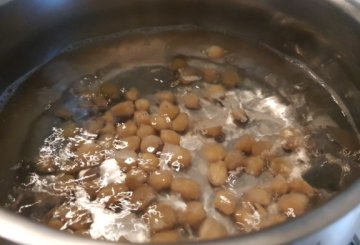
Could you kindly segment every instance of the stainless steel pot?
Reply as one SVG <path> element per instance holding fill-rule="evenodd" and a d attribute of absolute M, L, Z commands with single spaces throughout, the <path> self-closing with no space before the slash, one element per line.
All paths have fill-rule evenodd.
<path fill-rule="evenodd" d="M 292 0 L 259 0 L 255 1 L 237 0 L 147 0 L 117 1 L 75 0 L 16 0 L 0 6 L 0 90 L 3 91 L 18 78 L 52 58 L 63 48 L 74 42 L 88 38 L 141 27 L 187 24 L 191 24 L 236 35 L 243 35 L 252 40 L 259 40 L 273 49 L 302 61 L 327 82 L 336 92 L 339 97 L 348 108 L 356 126 L 360 127 L 360 3 L 355 0 L 306 0 L 302 1 Z M 326 204 L 293 221 L 259 232 L 239 237 L 232 237 L 219 241 L 207 242 L 206 244 L 334 244 L 347 244 L 360 226 L 360 179 L 352 179 L 340 193 Z M 10 243 L 25 244 L 104 244 L 104 242 L 86 240 L 49 229 L 0 208 L 0 236 Z M 18 160 L 19 142 L 9 141 L 8 147 L 1 150 L 6 153 L 6 161 L 2 161 L 0 167 L 0 182 L 2 186 L 0 197 L 6 195 L 8 184 L 14 173 L 9 169 Z"/>

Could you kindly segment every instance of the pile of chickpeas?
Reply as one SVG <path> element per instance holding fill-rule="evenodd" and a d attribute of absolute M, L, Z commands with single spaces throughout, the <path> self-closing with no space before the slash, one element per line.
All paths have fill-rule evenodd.
<path fill-rule="evenodd" d="M 86 192 L 90 200 L 96 200 L 103 204 L 105 208 L 115 213 L 128 210 L 147 224 L 152 242 L 173 242 L 191 240 L 208 240 L 221 238 L 230 235 L 227 226 L 208 213 L 209 208 L 214 208 L 218 213 L 232 221 L 239 234 L 261 229 L 280 223 L 304 213 L 310 206 L 310 201 L 317 191 L 299 176 L 292 176 L 294 164 L 289 157 L 303 147 L 303 134 L 298 128 L 285 128 L 277 134 L 279 144 L 264 136 L 260 138 L 250 134 L 244 134 L 230 144 L 224 146 L 227 136 L 222 125 L 196 130 L 191 115 L 186 111 L 202 111 L 204 101 L 221 107 L 228 91 L 240 88 L 244 76 L 234 67 L 225 65 L 220 69 L 205 67 L 201 69 L 189 65 L 185 57 L 174 57 L 170 63 L 168 68 L 176 74 L 178 86 L 188 88 L 185 93 L 177 94 L 176 89 L 159 91 L 150 95 L 141 95 L 139 88 L 120 89 L 115 83 L 104 83 L 95 91 L 87 91 L 86 87 L 74 89 L 73 93 L 79 96 L 87 95 L 88 101 L 87 105 L 97 109 L 96 115 L 80 124 L 74 122 L 72 113 L 65 108 L 57 108 L 53 114 L 62 120 L 62 133 L 66 148 L 72 154 L 65 160 L 60 162 L 57 155 L 39 155 L 36 161 L 36 172 L 44 176 L 53 175 L 52 184 L 47 186 L 54 193 L 67 196 L 63 202 L 51 209 L 43 221 L 54 228 L 88 236 L 93 219 L 91 211 L 76 204 L 73 193 L 80 188 Z M 207 179 L 213 190 L 211 207 L 205 207 L 202 187 L 196 178 L 190 177 L 187 173 L 197 162 L 193 160 L 196 154 L 200 154 L 201 158 L 207 162 Z M 239 175 L 245 174 L 257 177 L 266 172 L 270 172 L 273 179 L 264 185 L 254 186 L 241 193 L 237 192 L 229 183 L 230 176 L 235 172 Z M 106 162 L 115 163 L 121 172 L 119 179 L 112 180 L 104 186 L 101 175 L 102 171 L 101 165 Z M 231 108 L 232 123 L 240 129 L 245 127 L 251 120 L 243 107 Z M 198 151 L 190 150 L 181 145 L 182 137 L 188 134 L 197 135 L 203 138 L 204 142 Z M 214 45 L 207 48 L 203 53 L 208 59 L 216 62 L 222 60 L 227 54 L 224 48 Z M 187 206 L 182 208 L 160 201 L 159 196 L 168 193 L 178 196 Z M 200 92 L 193 92 L 190 87 L 196 84 L 203 87 Z M 91 135 L 86 139 L 79 139 L 79 132 Z"/>

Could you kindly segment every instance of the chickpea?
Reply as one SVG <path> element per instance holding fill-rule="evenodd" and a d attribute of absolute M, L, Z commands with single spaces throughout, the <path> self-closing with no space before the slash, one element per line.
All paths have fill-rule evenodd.
<path fill-rule="evenodd" d="M 252 148 L 253 146 L 256 141 L 253 136 L 252 136 L 248 134 L 245 134 L 240 137 L 240 138 L 236 140 L 235 144 L 235 148 L 240 151 L 245 152 L 243 153 L 250 154 L 252 150 Z"/>
<path fill-rule="evenodd" d="M 271 160 L 271 149 L 272 147 L 270 142 L 269 141 L 261 140 L 256 142 L 252 145 L 252 149 L 251 151 L 254 156 L 259 156 L 266 160 Z"/>
<path fill-rule="evenodd" d="M 160 131 L 164 129 L 170 129 L 171 127 L 171 118 L 167 116 L 156 115 L 152 115 L 151 118 L 151 124 L 155 130 Z"/>
<path fill-rule="evenodd" d="M 264 206 L 268 206 L 271 202 L 271 196 L 266 190 L 256 187 L 253 188 L 249 190 L 244 193 L 244 200 L 245 200 L 252 203 L 257 203 Z"/>
<path fill-rule="evenodd" d="M 155 233 L 152 237 L 151 240 L 152 243 L 174 243 L 179 241 L 180 239 L 181 238 L 178 230 L 166 230 L 168 231 L 163 231 Z"/>
<path fill-rule="evenodd" d="M 254 225 L 255 224 L 258 222 L 258 218 L 257 215 L 254 215 L 254 212 L 256 212 L 255 208 L 251 204 L 247 202 L 243 202 L 241 206 L 235 211 L 234 218 L 236 225 L 247 232 L 248 232 L 255 228 Z"/>
<path fill-rule="evenodd" d="M 177 193 L 179 193 L 184 200 L 196 200 L 200 198 L 201 194 L 201 192 L 200 187 L 198 183 L 191 179 L 185 178 L 174 178 L 171 184 L 171 191 Z"/>
<path fill-rule="evenodd" d="M 126 121 L 128 122 L 118 124 L 117 129 L 116 127 L 117 135 L 118 137 L 122 138 L 136 135 L 138 129 L 136 125 L 133 121 Z"/>
<path fill-rule="evenodd" d="M 84 128 L 90 133 L 96 134 L 103 128 L 105 124 L 105 120 L 101 118 L 94 118 L 96 119 L 92 119 L 86 122 L 85 123 Z"/>
<path fill-rule="evenodd" d="M 176 98 L 174 94 L 170 91 L 166 91 L 166 90 L 164 91 L 160 91 L 155 94 L 155 97 L 159 103 L 160 104 L 165 101 L 170 102 L 168 103 L 175 104 L 176 102 Z"/>
<path fill-rule="evenodd" d="M 78 181 L 81 181 L 88 180 L 86 181 L 95 180 L 100 177 L 99 170 L 99 168 L 97 167 L 92 167 L 94 168 L 85 169 L 80 171 L 78 175 Z"/>
<path fill-rule="evenodd" d="M 256 176 L 260 175 L 265 165 L 265 162 L 261 158 L 256 156 L 252 156 L 252 157 L 247 158 L 245 162 L 246 162 L 246 165 L 245 170 L 247 174 Z"/>
<path fill-rule="evenodd" d="M 305 212 L 306 209 L 309 203 L 309 200 L 307 196 L 303 194 L 297 193 L 290 193 L 280 197 L 278 201 L 278 207 L 280 211 L 284 213 L 288 216 L 296 216 L 300 215 Z"/>
<path fill-rule="evenodd" d="M 208 144 L 204 144 L 201 149 L 201 156 L 209 162 L 217 162 L 223 160 L 226 154 L 226 150 L 225 149 L 221 144 L 214 143 L 210 143 Z"/>
<path fill-rule="evenodd" d="M 202 240 L 212 240 L 222 238 L 227 236 L 229 234 L 228 233 L 224 225 L 217 221 L 213 218 L 208 217 L 201 225 L 199 229 L 199 239 Z"/>
<path fill-rule="evenodd" d="M 150 107 L 150 103 L 149 100 L 142 98 L 135 100 L 135 106 L 136 110 L 141 111 L 148 111 Z"/>
<path fill-rule="evenodd" d="M 275 193 L 278 195 L 282 195 L 287 193 L 289 189 L 288 183 L 287 182 L 282 175 L 278 175 L 272 180 L 271 184 L 270 189 Z"/>
<path fill-rule="evenodd" d="M 222 82 L 225 87 L 229 89 L 231 89 L 237 87 L 241 81 L 241 78 L 236 70 L 237 69 L 231 68 L 227 68 L 222 74 Z"/>
<path fill-rule="evenodd" d="M 115 118 L 112 112 L 111 111 L 110 109 L 109 111 L 107 111 L 103 114 L 102 118 L 104 119 L 106 123 L 115 124 L 116 119 Z"/>
<path fill-rule="evenodd" d="M 146 214 L 144 214 L 144 218 L 148 220 L 149 226 L 152 233 L 159 231 L 161 231 L 173 228 L 176 225 L 177 221 L 176 213 L 171 206 L 163 203 L 158 203 L 148 207 Z"/>
<path fill-rule="evenodd" d="M 205 96 L 208 100 L 212 101 L 216 101 L 224 98 L 225 96 L 225 89 L 222 85 L 214 84 L 215 85 L 210 85 L 205 91 Z"/>
<path fill-rule="evenodd" d="M 244 109 L 240 108 L 237 109 L 233 110 L 232 110 L 231 114 L 234 122 L 237 126 L 242 126 L 248 122 L 249 120 L 249 118 Z"/>
<path fill-rule="evenodd" d="M 242 153 L 236 150 L 232 150 L 228 152 L 227 153 L 225 157 L 224 162 L 228 170 L 233 170 L 239 167 L 244 166 L 245 162 L 245 161 L 244 157 Z"/>
<path fill-rule="evenodd" d="M 124 193 L 128 192 L 128 187 L 124 184 L 114 183 L 112 183 L 108 185 L 107 186 L 100 189 L 97 194 L 97 198 L 104 202 L 108 208 L 110 206 L 115 206 L 119 204 L 123 199 L 124 197 Z"/>
<path fill-rule="evenodd" d="M 125 182 L 128 187 L 130 190 L 134 190 L 143 184 L 147 181 L 147 173 L 145 172 L 141 169 L 138 169 L 134 168 L 136 169 L 131 169 L 126 175 L 126 177 Z"/>
<path fill-rule="evenodd" d="M 201 130 L 201 134 L 206 137 L 210 138 L 214 138 L 219 137 L 223 135 L 224 135 L 224 134 L 222 130 L 222 126 L 214 126 L 216 127 L 212 127 Z"/>
<path fill-rule="evenodd" d="M 124 149 L 130 149 L 128 150 L 138 151 L 139 149 L 141 140 L 140 137 L 139 137 L 135 135 L 136 136 L 129 136 L 122 139 L 122 142 L 123 140 L 125 146 Z"/>
<path fill-rule="evenodd" d="M 135 189 L 132 194 L 131 199 L 131 203 L 135 205 L 136 206 L 136 210 L 143 210 L 151 204 L 151 202 L 155 200 L 156 198 L 156 193 L 152 187 L 146 184 L 143 184 L 143 185 Z"/>
<path fill-rule="evenodd" d="M 259 226 L 261 229 L 269 227 L 277 224 L 282 223 L 287 220 L 285 215 L 277 214 L 273 214 L 275 215 L 270 215 L 265 219 L 261 220 L 261 222 Z"/>
<path fill-rule="evenodd" d="M 209 83 L 215 83 L 218 78 L 218 73 L 215 69 L 211 68 L 205 68 L 202 70 L 203 78 L 204 80 Z"/>
<path fill-rule="evenodd" d="M 186 113 L 180 112 L 173 121 L 172 124 L 172 129 L 177 132 L 184 132 L 188 129 L 189 125 L 189 117 Z"/>
<path fill-rule="evenodd" d="M 54 115 L 59 118 L 66 120 L 70 119 L 72 116 L 71 110 L 70 112 L 67 108 L 64 107 L 60 107 L 62 108 L 59 108 L 54 111 Z"/>
<path fill-rule="evenodd" d="M 302 193 L 308 195 L 313 195 L 315 191 L 314 188 L 309 185 L 306 181 L 301 178 L 297 178 L 295 179 L 294 179 L 289 182 L 289 186 L 291 190 L 291 191 L 296 192 Z"/>
<path fill-rule="evenodd" d="M 180 143 L 180 135 L 174 131 L 172 130 L 165 129 L 160 131 L 160 137 L 162 141 L 166 144 L 166 143 L 170 144 L 179 145 Z"/>
<path fill-rule="evenodd" d="M 141 152 L 144 152 L 155 153 L 159 150 L 160 150 L 163 144 L 162 139 L 161 141 L 160 137 L 153 135 L 150 135 L 146 136 L 142 139 L 140 147 Z"/>
<path fill-rule="evenodd" d="M 111 99 L 116 99 L 120 97 L 120 91 L 119 87 L 115 84 L 110 82 L 108 82 L 101 85 L 100 90 L 101 94 L 106 98 Z"/>
<path fill-rule="evenodd" d="M 74 137 L 76 133 L 77 126 L 74 122 L 70 121 L 66 122 L 62 125 L 63 132 L 63 135 L 65 138 Z"/>
<path fill-rule="evenodd" d="M 176 170 L 181 170 L 190 167 L 192 159 L 190 152 L 186 149 L 180 146 L 176 145 L 166 144 L 163 150 L 162 154 L 164 154 L 167 158 L 168 164 Z"/>
<path fill-rule="evenodd" d="M 182 97 L 185 107 L 189 109 L 200 109 L 200 107 L 201 107 L 199 98 L 196 94 L 192 93 L 187 93 Z"/>
<path fill-rule="evenodd" d="M 145 138 L 143 137 L 150 135 L 155 135 L 155 131 L 153 127 L 149 125 L 143 124 L 142 123 L 139 127 L 137 133 L 135 134 L 141 138 Z"/>
<path fill-rule="evenodd" d="M 162 101 L 159 106 L 158 114 L 162 116 L 166 116 L 170 118 L 172 120 L 178 115 L 180 111 L 178 107 L 175 105 L 167 101 Z"/>
<path fill-rule="evenodd" d="M 186 209 L 182 216 L 183 218 L 183 222 L 193 227 L 198 227 L 201 223 L 207 216 L 207 215 L 204 208 L 202 203 L 197 201 L 190 201 L 192 202 L 188 202 L 187 205 Z"/>
<path fill-rule="evenodd" d="M 106 99 L 101 95 L 97 95 L 91 98 L 91 102 L 99 109 L 106 109 L 108 105 L 108 103 L 107 99 Z"/>
<path fill-rule="evenodd" d="M 289 151 L 294 151 L 301 146 L 302 142 L 302 138 L 300 130 L 293 128 L 286 128 L 282 130 L 281 129 L 280 136 L 282 140 L 282 146 L 284 150 Z"/>
<path fill-rule="evenodd" d="M 55 162 L 50 158 L 42 159 L 40 158 L 36 163 L 36 169 L 38 173 L 42 173 L 46 174 L 53 173 L 59 168 Z"/>
<path fill-rule="evenodd" d="M 134 101 L 138 99 L 140 95 L 140 91 L 139 93 L 138 89 L 134 88 L 131 88 L 126 92 L 125 96 L 128 100 L 133 101 Z"/>
<path fill-rule="evenodd" d="M 48 224 L 55 228 L 60 226 L 60 228 L 66 227 L 71 229 L 74 231 L 82 229 L 86 229 L 90 227 L 90 226 L 93 221 L 90 212 L 86 210 L 80 208 L 74 205 L 69 204 L 65 204 L 58 207 L 51 211 L 51 218 Z"/>
<path fill-rule="evenodd" d="M 86 163 L 89 158 L 90 157 L 99 156 L 100 150 L 101 150 L 98 144 L 94 143 L 84 143 L 86 144 L 82 144 L 77 148 L 76 153 L 78 160 Z M 101 161 L 101 159 L 97 159 L 99 160 L 100 163 Z"/>
<path fill-rule="evenodd" d="M 149 175 L 148 184 L 153 187 L 156 191 L 159 191 L 164 190 L 170 188 L 173 177 L 172 172 L 168 170 L 158 170 Z"/>
<path fill-rule="evenodd" d="M 184 67 L 178 69 L 178 73 L 180 82 L 185 85 L 188 85 L 194 82 L 200 81 L 202 77 L 201 76 L 200 72 L 195 68 L 191 67 Z"/>
<path fill-rule="evenodd" d="M 100 130 L 100 134 L 103 135 L 114 135 L 116 131 L 116 130 L 115 126 L 111 123 L 106 123 L 104 127 Z"/>
<path fill-rule="evenodd" d="M 151 172 L 156 170 L 159 165 L 159 160 L 154 153 L 142 153 L 140 154 L 139 155 L 139 161 L 138 166 L 146 172 Z"/>
<path fill-rule="evenodd" d="M 221 162 L 211 163 L 209 166 L 207 175 L 208 177 L 208 181 L 214 186 L 219 186 L 224 185 L 228 177 L 227 170 L 226 166 L 224 162 L 220 161 Z"/>
<path fill-rule="evenodd" d="M 292 170 L 292 167 L 288 160 L 284 157 L 279 157 L 273 159 L 270 164 L 270 168 L 271 172 L 275 175 L 279 174 L 285 176 L 285 177 L 289 176 Z"/>
<path fill-rule="evenodd" d="M 146 111 L 135 111 L 134 114 L 134 121 L 138 127 L 139 126 L 142 124 L 150 125 L 150 116 L 148 112 Z"/>
<path fill-rule="evenodd" d="M 77 183 L 73 176 L 71 175 L 65 174 L 61 173 L 63 174 L 56 175 L 55 178 L 54 182 L 56 182 L 52 185 L 51 186 L 51 192 L 55 194 L 61 194 L 61 193 L 74 191 L 76 189 Z"/>
<path fill-rule="evenodd" d="M 100 181 L 99 179 L 89 180 L 85 180 L 87 179 L 83 180 L 82 181 L 81 185 L 92 200 L 96 198 L 98 192 L 101 188 L 100 187 Z"/>
<path fill-rule="evenodd" d="M 214 199 L 214 205 L 217 210 L 223 214 L 228 215 L 235 213 L 237 201 L 235 196 L 231 191 L 227 190 L 221 190 L 217 192 L 216 193 Z"/>
<path fill-rule="evenodd" d="M 225 54 L 225 50 L 221 47 L 216 45 L 213 45 L 209 46 L 206 50 L 206 55 L 211 59 L 218 59 L 223 58 Z"/>
<path fill-rule="evenodd" d="M 57 219 L 50 219 L 47 225 L 52 228 L 56 229 L 57 230 L 61 230 L 64 225 L 65 225 L 61 220 Z"/>
<path fill-rule="evenodd" d="M 131 117 L 134 113 L 135 110 L 133 101 L 123 101 L 125 102 L 121 102 L 115 105 L 110 109 L 114 116 L 119 117 Z"/>
<path fill-rule="evenodd" d="M 182 59 L 184 58 L 177 57 L 175 58 L 171 61 L 170 66 L 169 68 L 173 71 L 175 71 L 179 69 L 180 68 L 186 67 L 187 65 L 186 60 Z"/>

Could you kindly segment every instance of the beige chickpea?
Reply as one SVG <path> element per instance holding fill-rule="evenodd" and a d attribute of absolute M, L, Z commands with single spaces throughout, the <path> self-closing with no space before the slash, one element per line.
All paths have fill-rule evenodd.
<path fill-rule="evenodd" d="M 245 169 L 246 173 L 250 175 L 259 176 L 262 172 L 263 169 L 265 165 L 265 163 L 263 159 L 257 156 L 251 156 L 245 160 Z"/>
<path fill-rule="evenodd" d="M 147 181 L 147 176 L 148 176 L 146 172 L 140 169 L 138 169 L 134 168 L 136 169 L 131 169 L 126 175 L 125 183 L 128 187 L 130 190 L 134 190 L 143 184 Z"/>
<path fill-rule="evenodd" d="M 71 121 L 67 121 L 69 122 L 66 122 L 62 125 L 63 135 L 65 138 L 74 137 L 76 133 L 77 125 L 73 122 Z"/>
<path fill-rule="evenodd" d="M 137 166 L 138 162 L 138 158 L 137 153 L 133 150 L 125 149 L 121 149 L 123 150 L 118 150 L 114 152 L 114 157 L 119 167 L 122 171 L 127 172 L 131 169 L 135 168 Z"/>
<path fill-rule="evenodd" d="M 212 101 L 216 101 L 224 98 L 225 96 L 225 91 L 226 91 L 224 87 L 223 86 L 218 84 L 213 84 L 215 85 L 210 85 L 210 86 L 206 88 L 205 92 L 205 96 L 208 100 Z"/>
<path fill-rule="evenodd" d="M 158 91 L 155 95 L 155 97 L 159 104 L 160 104 L 165 101 L 170 102 L 168 103 L 175 104 L 176 102 L 176 96 L 170 91 L 164 90 L 162 91 Z"/>
<path fill-rule="evenodd" d="M 42 173 L 48 174 L 50 173 L 54 173 L 59 168 L 53 159 L 49 158 L 45 158 L 47 159 L 38 159 L 38 161 L 36 163 L 36 168 L 37 172 Z"/>
<path fill-rule="evenodd" d="M 124 197 L 124 193 L 128 192 L 128 187 L 124 184 L 115 183 L 111 183 L 104 187 L 99 190 L 97 194 L 97 198 L 101 201 L 103 201 L 108 207 L 111 206 L 118 205 L 119 201 L 120 203 Z"/>
<path fill-rule="evenodd" d="M 161 231 L 154 234 L 151 238 L 151 242 L 154 243 L 173 243 L 178 242 L 181 238 L 181 237 L 178 230 L 168 230 L 166 231 Z"/>
<path fill-rule="evenodd" d="M 208 170 L 207 174 L 208 180 L 213 186 L 219 186 L 224 185 L 228 177 L 227 169 L 225 163 L 221 161 L 218 162 L 210 164 Z"/>
<path fill-rule="evenodd" d="M 245 134 L 240 137 L 240 138 L 235 141 L 235 149 L 236 149 L 243 152 L 247 154 L 250 154 L 252 150 L 252 147 L 253 145 L 256 141 L 254 137 L 248 134 Z"/>
<path fill-rule="evenodd" d="M 131 117 L 134 113 L 135 110 L 133 101 L 123 101 L 125 102 L 121 102 L 115 105 L 110 109 L 114 116 L 119 117 Z"/>
<path fill-rule="evenodd" d="M 210 143 L 208 144 L 204 144 L 201 149 L 201 156 L 209 162 L 217 162 L 223 160 L 226 154 L 226 150 L 225 149 L 221 144 L 214 143 Z"/>
<path fill-rule="evenodd" d="M 180 178 L 174 178 L 171 184 L 171 191 L 177 193 L 179 193 L 184 200 L 196 200 L 200 198 L 201 194 L 201 192 L 199 184 L 193 180 L 192 179 L 184 178 L 178 177 Z"/>
<path fill-rule="evenodd" d="M 162 203 L 158 203 L 148 207 L 147 211 L 144 215 L 143 217 L 148 221 L 150 230 L 153 233 L 159 231 L 167 230 L 172 228 L 176 225 L 177 221 L 176 213 L 175 211 L 170 205 Z"/>
<path fill-rule="evenodd" d="M 255 187 L 251 189 L 250 189 L 244 193 L 244 200 L 245 200 L 252 203 L 256 203 L 260 204 L 264 206 L 268 206 L 271 202 L 272 198 L 270 193 L 263 189 L 261 188 Z"/>
<path fill-rule="evenodd" d="M 191 67 L 182 67 L 184 68 L 180 68 L 176 71 L 178 71 L 178 78 L 180 82 L 184 85 L 188 85 L 195 82 L 200 81 L 202 78 L 200 71 L 195 68 Z"/>
<path fill-rule="evenodd" d="M 94 118 L 96 119 L 92 119 L 84 123 L 84 129 L 89 132 L 95 134 L 97 134 L 105 125 L 105 120 L 101 118 Z"/>
<path fill-rule="evenodd" d="M 186 149 L 178 145 L 166 144 L 163 149 L 162 154 L 165 156 L 168 163 L 172 168 L 178 171 L 186 168 L 190 167 L 192 159 L 190 152 Z"/>
<path fill-rule="evenodd" d="M 115 117 L 111 111 L 110 109 L 109 111 L 107 111 L 103 114 L 102 118 L 104 119 L 106 123 L 115 124 L 116 120 Z"/>
<path fill-rule="evenodd" d="M 160 137 L 162 141 L 166 144 L 166 143 L 170 144 L 179 145 L 180 143 L 180 135 L 176 132 L 172 130 L 165 129 L 160 131 Z"/>
<path fill-rule="evenodd" d="M 231 115 L 235 124 L 238 126 L 242 126 L 247 123 L 248 123 L 249 119 L 248 115 L 247 114 L 243 108 L 236 108 L 238 109 L 234 109 L 231 111 Z"/>
<path fill-rule="evenodd" d="M 50 212 L 51 217 L 50 218 L 49 225 L 54 228 L 61 229 L 65 228 L 69 228 L 74 231 L 82 229 L 86 229 L 90 227 L 90 226 L 93 221 L 90 212 L 86 210 L 80 208 L 74 205 L 68 204 L 64 204 L 58 207 L 57 207 Z"/>
<path fill-rule="evenodd" d="M 241 80 L 241 78 L 238 73 L 236 69 L 232 68 L 226 68 L 222 74 L 222 83 L 226 88 L 231 89 L 236 87 L 240 84 Z"/>
<path fill-rule="evenodd" d="M 142 98 L 135 100 L 135 106 L 136 110 L 141 111 L 148 111 L 150 107 L 150 103 L 149 100 Z"/>
<path fill-rule="evenodd" d="M 201 105 L 200 104 L 200 100 L 198 96 L 196 94 L 192 93 L 187 93 L 182 97 L 184 104 L 186 108 L 194 110 L 199 109 L 200 109 Z"/>
<path fill-rule="evenodd" d="M 172 122 L 172 129 L 177 132 L 181 132 L 180 133 L 184 132 L 188 129 L 189 125 L 189 117 L 186 113 L 180 112 Z"/>
<path fill-rule="evenodd" d="M 152 115 L 150 121 L 151 119 L 151 124 L 155 130 L 160 131 L 164 129 L 170 129 L 171 127 L 171 122 L 172 122 L 171 118 L 167 116 L 163 116 L 155 114 L 156 115 Z"/>
<path fill-rule="evenodd" d="M 217 192 L 216 193 L 214 199 L 214 205 L 217 210 L 223 214 L 228 215 L 230 215 L 234 213 L 236 209 L 237 202 L 236 197 L 231 191 L 227 190 L 221 190 Z"/>
<path fill-rule="evenodd" d="M 206 52 L 206 55 L 211 59 L 218 59 L 223 58 L 225 54 L 225 50 L 221 47 L 217 45 L 212 45 L 208 47 L 205 52 Z"/>
<path fill-rule="evenodd" d="M 166 116 L 173 120 L 179 113 L 180 112 L 179 107 L 167 101 L 162 101 L 159 106 L 158 114 L 162 116 Z"/>
<path fill-rule="evenodd" d="M 144 152 L 155 153 L 162 148 L 163 144 L 162 139 L 161 141 L 160 137 L 153 135 L 149 135 L 147 136 L 146 136 L 142 139 L 140 147 L 141 152 L 146 153 Z"/>
<path fill-rule="evenodd" d="M 108 82 L 101 85 L 100 90 L 101 94 L 106 98 L 111 99 L 116 99 L 120 97 L 120 91 L 119 87 L 115 84 L 110 82 Z"/>
<path fill-rule="evenodd" d="M 206 68 L 202 69 L 202 72 L 204 81 L 208 82 L 209 83 L 215 83 L 217 80 L 219 75 L 218 74 L 217 70 L 212 68 Z"/>
<path fill-rule="evenodd" d="M 282 140 L 282 146 L 284 150 L 289 151 L 294 151 L 302 145 L 303 138 L 299 129 L 293 128 L 286 128 L 280 131 L 280 136 Z"/>
<path fill-rule="evenodd" d="M 95 96 L 91 98 L 91 102 L 99 109 L 106 109 L 108 105 L 108 100 L 106 99 L 101 95 L 95 95 Z"/>
<path fill-rule="evenodd" d="M 208 217 L 201 225 L 199 229 L 199 239 L 202 240 L 212 240 L 222 238 L 227 236 L 229 234 L 228 233 L 225 226 L 224 225 L 213 218 Z"/>
<path fill-rule="evenodd" d="M 279 174 L 285 176 L 285 177 L 289 176 L 292 170 L 292 167 L 288 159 L 284 157 L 277 157 L 279 158 L 274 158 L 270 163 L 270 171 L 275 175 Z"/>
<path fill-rule="evenodd" d="M 101 129 L 99 133 L 102 135 L 112 135 L 112 136 L 116 133 L 116 129 L 114 125 L 111 123 L 106 123 L 104 127 Z"/>
<path fill-rule="evenodd" d="M 183 221 L 184 223 L 189 225 L 193 227 L 198 227 L 201 223 L 207 216 L 207 215 L 202 203 L 197 201 L 192 201 L 187 203 L 186 209 L 182 215 Z"/>
<path fill-rule="evenodd" d="M 209 138 L 213 138 L 220 137 L 224 135 L 222 126 L 214 126 L 216 127 L 212 127 L 203 129 L 200 131 L 202 135 Z"/>
<path fill-rule="evenodd" d="M 258 217 L 253 213 L 256 211 L 253 205 L 247 202 L 243 202 L 240 207 L 236 209 L 234 216 L 234 220 L 237 226 L 243 230 L 247 232 L 252 231 L 250 230 L 254 229 L 254 223 L 258 222 Z"/>
<path fill-rule="evenodd" d="M 291 191 L 296 192 L 302 193 L 309 196 L 313 195 L 315 191 L 314 188 L 309 185 L 304 179 L 300 178 L 294 178 L 296 179 L 292 179 L 289 183 L 289 186 Z"/>
<path fill-rule="evenodd" d="M 173 177 L 172 172 L 168 170 L 158 170 L 154 172 L 148 177 L 148 184 L 153 187 L 156 191 L 159 191 L 164 190 L 170 188 Z"/>
<path fill-rule="evenodd" d="M 100 150 L 101 150 L 99 145 L 95 143 L 85 143 L 83 144 L 82 144 L 77 148 L 76 153 L 78 160 L 82 162 L 86 162 L 91 156 L 92 158 L 95 156 L 100 157 Z M 103 159 L 99 159 L 99 163 L 101 160 Z"/>
<path fill-rule="evenodd" d="M 134 121 L 138 127 L 139 126 L 142 124 L 150 125 L 150 116 L 148 112 L 146 111 L 135 111 L 134 114 Z"/>
<path fill-rule="evenodd" d="M 91 199 L 95 199 L 99 190 L 101 189 L 100 184 L 99 185 L 100 181 L 99 179 L 90 180 L 86 180 L 86 179 L 81 181 L 81 185 L 89 196 L 90 196 Z"/>
<path fill-rule="evenodd" d="M 136 135 L 140 137 L 140 138 L 144 138 L 146 136 L 151 135 L 155 135 L 156 133 L 153 127 L 149 125 L 143 124 L 141 124 L 138 129 Z"/>
<path fill-rule="evenodd" d="M 296 216 L 300 215 L 305 212 L 307 208 L 309 203 L 309 199 L 306 195 L 298 193 L 290 193 L 280 197 L 277 204 L 280 211 L 284 213 L 288 216 Z"/>
<path fill-rule="evenodd" d="M 126 121 L 128 122 L 118 124 L 116 129 L 117 133 L 117 136 L 121 138 L 132 136 L 136 135 L 138 129 L 135 123 L 136 122 L 130 121 Z"/>
<path fill-rule="evenodd" d="M 271 160 L 272 158 L 272 154 L 271 152 L 272 146 L 270 142 L 266 140 L 261 140 L 256 142 L 252 145 L 252 149 L 251 151 L 252 155 L 261 157 L 262 158 L 266 160 Z"/>
<path fill-rule="evenodd" d="M 170 63 L 169 68 L 173 71 L 175 71 L 179 69 L 187 66 L 187 64 L 186 60 L 180 57 L 175 57 Z"/>
<path fill-rule="evenodd" d="M 237 168 L 245 165 L 245 159 L 243 155 L 240 151 L 235 150 L 231 150 L 227 152 L 225 157 L 224 162 L 228 170 L 233 170 Z"/>
<path fill-rule="evenodd" d="M 128 100 L 133 101 L 137 100 L 139 98 L 140 94 L 141 93 L 137 90 L 139 89 L 137 89 L 133 87 L 134 88 L 130 88 L 125 94 L 125 96 Z"/>
<path fill-rule="evenodd" d="M 61 173 L 61 174 L 55 176 L 54 184 L 52 185 L 51 186 L 51 192 L 55 194 L 59 194 L 59 195 L 66 192 L 70 192 L 75 190 L 77 185 L 77 182 L 72 175 L 66 174 Z"/>
<path fill-rule="evenodd" d="M 124 146 L 123 150 L 124 149 L 127 149 L 135 151 L 138 151 L 140 147 L 141 138 L 135 135 L 134 136 L 130 136 L 126 137 L 121 140 L 123 142 Z"/>
<path fill-rule="evenodd" d="M 143 210 L 150 205 L 152 201 L 154 201 L 156 197 L 156 193 L 154 189 L 150 186 L 146 184 L 144 184 L 134 190 L 131 197 L 131 202 L 134 206 L 135 204 L 135 210 Z"/>
<path fill-rule="evenodd" d="M 282 195 L 287 193 L 289 189 L 289 186 L 287 182 L 283 176 L 281 175 L 277 175 L 272 181 L 270 187 L 270 188 L 272 191 L 274 193 L 278 195 Z"/>
<path fill-rule="evenodd" d="M 146 172 L 152 172 L 156 170 L 159 165 L 159 159 L 155 154 L 146 152 L 147 153 L 140 153 L 139 155 L 139 159 L 138 166 Z"/>

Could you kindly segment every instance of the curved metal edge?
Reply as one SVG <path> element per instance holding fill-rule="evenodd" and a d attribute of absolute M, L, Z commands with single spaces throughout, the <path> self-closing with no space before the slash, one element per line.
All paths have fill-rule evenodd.
<path fill-rule="evenodd" d="M 360 0 L 327 0 L 331 3 L 340 9 L 342 9 L 346 14 L 350 16 L 358 22 L 360 23 Z"/>

